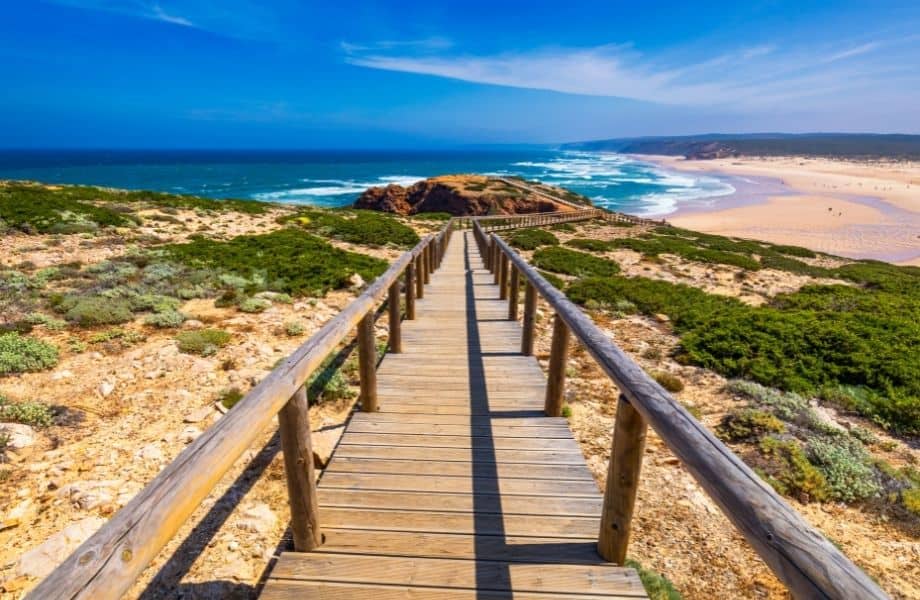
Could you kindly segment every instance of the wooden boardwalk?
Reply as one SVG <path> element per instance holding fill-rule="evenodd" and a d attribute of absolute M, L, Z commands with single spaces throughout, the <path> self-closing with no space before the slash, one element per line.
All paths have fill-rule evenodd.
<path fill-rule="evenodd" d="M 645 593 L 635 571 L 604 562 L 596 552 L 602 498 L 564 418 L 546 418 L 543 411 L 546 380 L 535 358 L 521 354 L 521 326 L 508 318 L 508 306 L 483 264 L 470 232 L 453 237 L 441 266 L 417 303 L 417 318 L 402 325 L 402 354 L 386 354 L 377 371 L 379 413 L 356 412 L 319 483 L 319 515 L 325 543 L 312 553 L 284 553 L 274 567 L 263 590 L 263 598 L 346 599 L 444 599 L 645 598 Z"/>

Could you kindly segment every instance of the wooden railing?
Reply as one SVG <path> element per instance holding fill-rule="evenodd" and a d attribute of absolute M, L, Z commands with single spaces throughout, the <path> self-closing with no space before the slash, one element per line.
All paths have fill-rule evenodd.
<path fill-rule="evenodd" d="M 376 307 L 386 295 L 389 306 L 389 352 L 400 352 L 400 279 L 403 275 L 407 318 L 415 319 L 415 299 L 424 295 L 424 285 L 440 263 L 457 221 L 451 218 L 439 232 L 426 237 L 412 249 L 401 256 L 357 298 L 288 357 L 215 424 L 206 430 L 126 505 L 29 593 L 28 597 L 36 600 L 57 599 L 115 599 L 124 594 L 246 449 L 258 438 L 277 413 L 288 488 L 294 546 L 297 551 L 308 551 L 322 543 L 318 512 L 305 382 L 327 356 L 357 327 L 362 410 L 375 411 L 377 406 L 374 329 Z"/>
<path fill-rule="evenodd" d="M 784 500 L 632 360 L 568 298 L 545 279 L 497 235 L 487 233 L 477 220 L 472 223 L 475 238 L 486 264 L 502 287 L 501 297 L 509 300 L 509 318 L 517 318 L 518 286 L 521 278 L 525 283 L 522 352 L 532 355 L 537 295 L 541 296 L 555 311 L 545 404 L 547 416 L 561 415 L 569 337 L 573 334 L 620 390 L 597 549 L 605 560 L 621 564 L 625 561 L 648 423 L 796 598 L 879 599 L 887 597 L 870 578 L 800 516 Z"/>

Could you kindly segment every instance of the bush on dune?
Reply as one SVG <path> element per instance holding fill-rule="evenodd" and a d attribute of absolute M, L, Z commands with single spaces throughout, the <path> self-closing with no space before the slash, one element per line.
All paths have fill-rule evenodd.
<path fill-rule="evenodd" d="M 0 335 L 0 376 L 15 373 L 39 371 L 47 369 L 56 365 L 58 361 L 58 351 L 56 347 L 40 340 L 13 332 Z"/>
<path fill-rule="evenodd" d="M 613 306 L 622 299 L 632 302 L 642 314 L 667 314 L 682 338 L 678 358 L 730 377 L 741 377 L 782 389 L 811 393 L 843 387 L 867 391 L 860 395 L 837 394 L 842 405 L 876 420 L 879 424 L 904 433 L 920 433 L 920 323 L 914 316 L 920 313 L 920 294 L 914 294 L 912 274 L 899 271 L 897 277 L 874 270 L 876 290 L 849 286 L 807 286 L 797 293 L 778 296 L 769 306 L 751 307 L 731 298 L 712 295 L 690 286 L 640 278 L 590 277 L 571 283 L 567 292 L 575 302 Z M 886 289 L 907 290 L 896 294 Z"/>
<path fill-rule="evenodd" d="M 164 246 L 161 251 L 166 258 L 191 267 L 205 268 L 240 278 L 254 292 L 260 287 L 294 296 L 324 295 L 329 290 L 347 287 L 353 274 L 358 273 L 366 281 L 372 281 L 385 270 L 387 262 L 379 259 L 335 248 L 325 241 L 298 229 L 288 228 L 265 234 L 240 236 L 227 241 L 217 241 L 198 237 L 188 243 Z M 262 286 L 252 283 L 257 279 L 262 282 Z"/>
<path fill-rule="evenodd" d="M 553 246 L 558 245 L 559 241 L 557 237 L 550 232 L 542 229 L 531 228 L 527 229 L 518 229 L 507 235 L 507 242 L 513 247 L 524 250 L 533 250 L 542 246 Z"/>
<path fill-rule="evenodd" d="M 403 248 L 411 248 L 421 240 L 414 230 L 400 222 L 393 217 L 377 211 L 346 209 L 332 211 L 312 210 L 302 210 L 293 215 L 289 215 L 279 219 L 280 223 L 296 225 L 314 233 L 352 243 L 370 246 L 392 245 Z"/>
<path fill-rule="evenodd" d="M 585 253 L 556 246 L 538 249 L 533 255 L 532 262 L 536 267 L 557 273 L 583 277 L 600 277 L 613 276 L 619 272 L 619 265 L 612 261 L 596 257 Z"/>

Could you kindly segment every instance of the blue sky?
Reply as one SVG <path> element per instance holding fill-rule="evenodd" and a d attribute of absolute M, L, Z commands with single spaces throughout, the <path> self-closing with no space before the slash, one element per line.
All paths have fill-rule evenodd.
<path fill-rule="evenodd" d="M 761 131 L 864 131 L 920 133 L 920 1 L 846 1 L 648 2 L 384 2 L 257 0 L 29 0 L 5 3 L 0 26 L 0 147 L 398 147 L 488 143 L 548 143 L 622 136 Z"/>

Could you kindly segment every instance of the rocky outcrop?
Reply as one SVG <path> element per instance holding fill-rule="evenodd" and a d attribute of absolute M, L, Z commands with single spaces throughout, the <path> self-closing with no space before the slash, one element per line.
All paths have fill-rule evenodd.
<path fill-rule="evenodd" d="M 544 194 L 529 193 L 525 190 L 508 185 L 500 180 L 488 177 L 471 176 L 441 176 L 420 181 L 407 188 L 393 184 L 383 187 L 370 187 L 355 202 L 354 207 L 406 215 L 431 212 L 445 212 L 455 216 L 472 216 L 522 214 L 571 210 L 566 204 L 553 202 Z"/>

